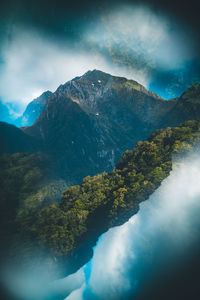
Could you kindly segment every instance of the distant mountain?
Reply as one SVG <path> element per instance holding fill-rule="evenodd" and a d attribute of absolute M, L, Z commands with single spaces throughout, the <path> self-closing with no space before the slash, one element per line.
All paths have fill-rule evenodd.
<path fill-rule="evenodd" d="M 44 109 L 48 98 L 50 97 L 52 93 L 50 91 L 46 91 L 40 96 L 29 103 L 27 107 L 22 116 L 15 120 L 15 124 L 19 127 L 26 126 L 31 126 L 40 115 Z"/>
<path fill-rule="evenodd" d="M 23 128 L 24 132 L 32 136 L 41 138 L 45 146 L 45 151 L 52 155 L 56 165 L 57 172 L 65 178 L 69 178 L 75 183 L 80 182 L 81 178 L 87 175 L 93 175 L 103 171 L 110 171 L 119 160 L 123 152 L 127 149 L 132 149 L 138 140 L 144 140 L 156 129 L 172 125 L 177 125 L 181 122 L 200 116 L 200 109 L 197 110 L 199 98 L 199 94 L 191 91 L 194 89 L 199 89 L 199 85 L 194 86 L 179 98 L 166 101 L 154 93 L 146 89 L 141 85 L 135 81 L 120 77 L 118 77 L 96 70 L 86 72 L 82 77 L 77 77 L 61 86 L 48 98 L 44 110 L 36 121 L 33 126 Z M 187 97 L 193 99 L 188 102 Z"/>

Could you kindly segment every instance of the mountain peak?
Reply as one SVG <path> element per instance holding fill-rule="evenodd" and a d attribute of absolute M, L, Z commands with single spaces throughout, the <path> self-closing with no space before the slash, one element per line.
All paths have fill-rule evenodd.
<path fill-rule="evenodd" d="M 143 86 L 134 80 L 130 80 L 124 77 L 114 76 L 99 70 L 95 69 L 88 71 L 84 74 L 69 81 L 62 85 L 60 85 L 50 98 L 50 102 L 54 102 L 60 104 L 67 101 L 67 103 L 71 101 L 77 104 L 84 111 L 88 114 L 98 116 L 100 111 L 109 106 L 113 106 L 115 101 L 119 105 L 131 105 L 131 103 L 135 103 L 135 110 L 147 106 L 143 109 L 146 111 L 150 102 L 157 103 L 165 100 L 156 94 L 148 90 Z M 145 118 L 148 119 L 149 117 L 149 113 L 147 113 Z M 123 104 L 121 103 L 126 102 Z"/>
<path fill-rule="evenodd" d="M 115 77 L 105 72 L 95 69 L 92 70 L 90 70 L 86 72 L 83 76 L 80 77 L 85 78 L 86 78 L 90 80 L 100 79 L 101 80 L 107 80 L 112 77 Z"/>
<path fill-rule="evenodd" d="M 95 70 L 90 70 L 86 72 L 83 76 L 79 77 L 77 77 L 73 80 L 80 82 L 81 81 L 85 84 L 86 82 L 90 83 L 93 87 L 97 87 L 98 89 L 102 88 L 106 86 L 107 88 L 120 89 L 126 89 L 141 92 L 149 96 L 157 99 L 164 100 L 164 99 L 155 93 L 146 89 L 145 87 L 136 81 L 132 79 L 128 79 L 125 77 L 112 75 L 108 73 L 104 72 L 100 70 L 94 69 Z"/>
<path fill-rule="evenodd" d="M 29 105 L 34 103 L 38 103 L 42 104 L 46 103 L 47 98 L 52 95 L 52 92 L 48 90 L 44 92 L 41 94 L 41 95 L 34 99 L 29 103 Z"/>
<path fill-rule="evenodd" d="M 88 71 L 80 77 L 79 78 L 87 79 L 89 81 L 95 82 L 101 83 L 99 82 L 105 83 L 109 80 L 112 80 L 112 82 L 116 82 L 117 84 L 122 83 L 128 82 L 133 83 L 134 83 L 136 87 L 136 85 L 141 86 L 143 86 L 137 82 L 131 79 L 131 80 L 121 76 L 112 75 L 108 73 L 101 71 L 102 70 L 93 69 Z"/>

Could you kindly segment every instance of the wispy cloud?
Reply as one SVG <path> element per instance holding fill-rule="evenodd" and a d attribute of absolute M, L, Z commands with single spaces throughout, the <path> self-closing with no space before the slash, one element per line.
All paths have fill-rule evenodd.
<path fill-rule="evenodd" d="M 167 71 L 174 69 L 184 68 L 187 62 L 194 59 L 195 54 L 192 47 L 192 43 L 186 31 L 180 29 L 174 20 L 170 20 L 166 17 L 153 11 L 149 7 L 143 6 L 123 6 L 99 16 L 91 27 L 91 23 L 84 24 L 84 33 L 75 44 L 70 43 L 67 39 L 52 39 L 48 36 L 36 31 L 32 28 L 25 28 L 16 24 L 10 29 L 8 42 L 4 44 L 2 54 L 2 61 L 0 73 L 1 78 L 0 83 L 0 93 L 1 97 L 4 102 L 20 102 L 22 107 L 46 90 L 54 91 L 59 85 L 76 76 L 81 75 L 89 69 L 100 69 L 115 75 L 124 76 L 134 79 L 147 87 L 148 87 L 154 76 L 158 70 Z"/>
<path fill-rule="evenodd" d="M 35 97 L 39 96 L 44 91 L 48 89 L 55 90 L 59 85 L 76 76 L 81 75 L 89 69 L 92 68 L 102 68 L 108 69 L 105 59 L 99 55 L 92 57 L 87 53 L 82 52 L 80 49 L 73 49 L 64 44 L 56 44 L 44 37 L 33 31 L 19 30 L 15 30 L 11 41 L 4 50 L 4 64 L 1 70 L 0 92 L 2 98 L 5 102 L 16 101 L 20 101 L 24 104 L 26 104 Z"/>

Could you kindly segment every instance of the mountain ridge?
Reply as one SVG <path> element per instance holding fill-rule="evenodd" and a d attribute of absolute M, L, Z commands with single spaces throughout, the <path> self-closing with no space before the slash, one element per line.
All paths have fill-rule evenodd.
<path fill-rule="evenodd" d="M 124 78 L 111 75 L 98 70 L 87 71 L 83 76 L 77 77 L 59 86 L 55 92 L 51 94 L 46 103 L 46 107 L 33 125 L 22 129 L 25 133 L 34 137 L 40 138 L 45 146 L 45 151 L 51 152 L 58 167 L 58 173 L 62 173 L 65 178 L 70 176 L 74 179 L 74 183 L 78 183 L 84 176 L 93 175 L 105 171 L 110 171 L 119 160 L 123 152 L 127 149 L 133 148 L 137 141 L 146 139 L 152 132 L 159 128 L 163 128 L 171 125 L 174 126 L 189 119 L 193 119 L 200 116 L 200 112 L 196 110 L 192 111 L 190 115 L 183 114 L 184 108 L 179 103 L 180 99 L 165 100 L 154 93 L 148 91 L 141 85 L 135 81 Z M 70 157 L 70 161 L 67 161 L 67 157 Z"/>
<path fill-rule="evenodd" d="M 65 87 L 60 87 L 48 98 L 45 108 L 33 126 L 18 128 L 8 124 L 11 133 L 10 137 L 2 131 L 1 141 L 6 137 L 12 152 L 30 152 L 34 154 L 21 153 L 1 155 L 1 172 L 2 184 L 6 183 L 6 188 L 3 192 L 4 202 L 9 206 L 9 200 L 24 199 L 13 213 L 14 217 L 10 220 L 6 220 L 2 227 L 9 222 L 17 230 L 19 239 L 23 244 L 17 246 L 32 249 L 32 237 L 44 255 L 42 261 L 47 253 L 47 266 L 61 265 L 69 267 L 69 273 L 75 270 L 88 260 L 92 254 L 92 249 L 99 235 L 110 227 L 120 224 L 125 221 L 133 214 L 137 212 L 139 203 L 147 198 L 152 192 L 170 172 L 172 150 L 176 152 L 185 147 L 189 148 L 194 139 L 199 133 L 199 121 L 189 121 L 179 127 L 162 129 L 170 124 L 174 126 L 178 125 L 180 121 L 200 117 L 200 84 L 193 86 L 184 93 L 180 98 L 167 101 L 134 89 L 127 79 L 121 78 L 114 78 L 108 74 L 100 74 L 105 77 L 105 84 L 99 81 L 99 73 L 95 71 L 98 76 L 94 80 L 92 71 L 88 73 L 91 79 L 80 77 L 76 78 L 76 86 L 72 85 L 68 82 Z M 44 154 L 48 159 L 48 174 L 53 176 L 43 184 L 38 174 L 44 174 L 44 168 L 39 164 Z M 15 137 L 16 133 L 26 138 L 19 148 L 14 148 L 20 141 Z M 64 188 L 71 185 L 64 193 L 61 204 L 58 197 Z M 22 181 L 22 189 L 18 190 L 12 183 Z M 38 187 L 36 194 L 31 190 L 34 186 Z M 55 199 L 49 197 L 50 193 L 54 193 Z M 34 140 L 37 140 L 37 148 L 34 148 Z M 0 125 L 0 133 L 5 124 Z M 27 195 L 28 202 L 22 197 Z M 31 235 L 30 244 L 27 240 Z M 149 137 L 148 141 L 141 142 Z M 10 140 L 15 145 L 9 144 Z M 10 189 L 13 197 L 10 197 Z"/>
<path fill-rule="evenodd" d="M 105 84 L 106 85 L 109 85 L 109 82 L 105 82 L 112 79 L 115 81 L 116 79 L 116 85 L 119 85 L 120 83 L 127 82 L 127 86 L 131 87 L 136 90 L 141 91 L 148 95 L 161 100 L 165 100 L 157 94 L 152 91 L 149 91 L 143 86 L 137 82 L 131 79 L 127 79 L 124 77 L 114 76 L 99 70 L 93 69 L 95 70 L 90 70 L 85 73 L 81 76 L 76 77 L 71 80 L 67 81 L 66 83 L 62 84 L 56 89 L 54 93 L 47 91 L 43 93 L 37 98 L 31 101 L 28 105 L 25 111 L 21 117 L 20 118 L 22 124 L 22 120 L 29 112 L 31 107 L 40 102 L 39 100 L 43 98 L 47 94 L 48 98 L 53 94 L 58 93 L 62 93 L 66 88 L 69 92 L 69 87 L 72 86 L 72 92 L 65 95 L 65 96 L 70 98 L 75 102 L 76 102 L 81 105 L 83 103 L 79 101 L 78 97 L 73 97 L 73 87 L 78 90 L 79 88 L 77 82 L 82 79 L 82 84 L 91 85 L 90 93 L 94 98 L 94 95 L 99 94 L 100 94 L 100 90 L 99 92 L 100 87 L 106 88 Z M 20 126 L 32 126 L 29 124 L 23 124 Z M 104 84 L 104 86 L 102 86 L 102 81 Z M 87 98 L 83 96 L 84 100 Z M 43 110 L 44 109 L 41 109 L 41 114 Z M 91 100 L 91 96 L 90 94 L 90 98 Z M 44 102 L 41 104 L 45 104 Z M 36 121 L 36 117 L 34 121 Z M 39 117 L 39 115 L 36 116 Z"/>
<path fill-rule="evenodd" d="M 132 215 L 137 213 L 139 209 L 139 203 L 147 199 L 160 185 L 163 180 L 169 175 L 172 168 L 172 154 L 178 158 L 196 148 L 199 152 L 200 130 L 200 120 L 185 122 L 178 127 L 162 129 L 156 131 L 144 142 L 139 141 L 133 150 L 126 151 L 112 172 L 99 174 L 93 177 L 88 176 L 82 180 L 81 185 L 73 186 L 69 187 L 64 193 L 61 203 L 55 203 L 50 206 L 42 208 L 33 224 L 26 222 L 26 215 L 23 221 L 27 225 L 22 227 L 32 235 L 32 232 L 37 233 L 37 242 L 39 246 L 49 250 L 52 256 L 56 258 L 56 264 L 64 266 L 64 275 L 69 274 L 75 271 L 89 260 L 92 255 L 92 250 L 99 236 L 111 227 L 120 225 L 127 221 Z"/>
<path fill-rule="evenodd" d="M 32 126 L 25 126 L 18 129 L 24 132 L 26 137 L 30 137 L 30 145 L 27 151 L 34 152 L 36 147 L 31 148 L 34 140 L 38 141 L 38 151 L 42 151 L 51 156 L 55 167 L 55 173 L 71 183 L 75 184 L 80 183 L 82 178 L 88 175 L 94 175 L 100 172 L 112 170 L 125 150 L 133 148 L 138 140 L 145 140 L 151 133 L 157 129 L 169 126 L 175 126 L 182 122 L 200 117 L 199 96 L 198 84 L 190 88 L 182 94 L 179 98 L 167 100 L 148 90 L 140 84 L 133 80 L 129 80 L 123 77 L 113 76 L 107 73 L 97 70 L 92 70 L 59 86 L 54 93 L 47 91 L 30 103 L 25 111 L 24 116 L 30 112 L 30 120 L 33 116 L 32 113 L 34 109 L 39 115 Z M 19 152 L 27 148 L 22 146 L 17 148 Z M 13 141 L 9 143 L 14 145 Z M 34 106 L 38 106 L 37 110 Z"/>
<path fill-rule="evenodd" d="M 33 125 L 35 121 L 40 115 L 45 108 L 47 100 L 51 96 L 52 92 L 49 91 L 45 91 L 38 97 L 32 100 L 27 106 L 25 110 L 21 116 L 15 120 L 15 125 L 17 125 L 19 127 L 29 126 Z"/>

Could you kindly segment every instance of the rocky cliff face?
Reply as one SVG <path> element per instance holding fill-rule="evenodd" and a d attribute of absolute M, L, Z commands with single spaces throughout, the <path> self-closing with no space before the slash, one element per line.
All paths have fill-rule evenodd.
<path fill-rule="evenodd" d="M 71 184 L 80 182 L 84 176 L 112 170 L 125 150 L 132 149 L 138 140 L 143 140 L 156 129 L 179 124 L 179 122 L 200 117 L 200 85 L 194 85 L 179 98 L 166 101 L 134 81 L 112 76 L 102 72 L 94 70 L 72 80 L 61 86 L 45 102 L 43 111 L 33 126 L 25 127 L 21 129 L 5 123 L 0 123 L 0 139 L 2 147 L 0 153 L 31 152 L 41 151 L 48 155 L 48 174 L 53 173 L 50 182 L 45 182 L 45 187 L 38 174 L 40 167 L 37 160 L 32 164 L 33 156 L 18 154 L 3 156 L 0 162 L 2 180 L 2 184 L 7 183 L 7 189 L 2 187 L 4 203 L 9 203 L 9 198 L 14 201 L 11 205 L 17 209 L 11 214 L 11 218 L 15 223 L 17 217 L 21 216 L 19 229 L 25 229 L 25 236 L 30 228 L 31 235 L 40 232 L 40 241 L 60 254 L 61 236 L 63 237 L 63 245 L 68 247 L 65 251 L 69 254 L 71 250 L 75 249 L 71 242 L 73 237 L 77 247 L 78 256 L 74 255 L 74 267 L 79 266 L 89 258 L 97 236 L 111 226 L 119 224 L 130 216 L 131 208 L 133 213 L 137 212 L 139 202 L 146 198 L 154 188 L 150 185 L 155 181 L 155 187 L 163 180 L 162 171 L 163 156 L 167 156 L 171 146 L 177 151 L 186 138 L 193 134 L 199 133 L 199 122 L 189 122 L 184 130 L 180 128 L 161 130 L 152 135 L 148 142 L 139 143 L 135 150 L 126 152 L 122 159 L 113 172 L 108 174 L 104 173 L 93 178 L 85 178 L 81 186 L 73 187 L 65 192 L 62 204 L 55 204 L 39 212 L 40 206 L 35 207 L 41 200 L 45 207 L 51 194 L 60 192 L 66 182 Z M 136 197 L 124 197 L 128 186 L 130 193 L 138 191 L 138 201 L 132 206 L 131 201 Z M 12 205 L 17 199 L 21 199 L 23 193 L 25 206 Z M 13 189 L 13 184 L 22 180 L 16 187 L 16 194 L 9 196 Z M 63 258 L 59 255 L 61 264 L 67 261 L 64 253 Z M 151 171 L 155 159 L 155 168 L 148 174 L 145 166 Z M 168 165 L 163 168 L 164 176 L 168 169 Z M 58 229 L 60 233 L 56 239 L 54 234 Z M 157 154 L 154 143 L 159 145 Z M 35 186 L 41 184 L 36 192 Z M 35 232 L 36 218 L 38 228 Z M 110 212 L 106 222 L 105 216 Z M 171 163 L 171 158 L 165 162 Z M 70 249 L 65 241 L 70 243 Z M 62 181 L 61 176 L 67 181 Z M 23 189 L 18 191 L 18 186 Z M 30 168 L 30 174 L 26 173 Z M 69 239 L 65 238 L 69 233 Z M 41 171 L 43 175 L 43 165 Z"/>
<path fill-rule="evenodd" d="M 84 176 L 93 175 L 105 171 L 110 171 L 118 161 L 124 151 L 133 148 L 138 140 L 144 140 L 155 130 L 159 128 L 164 128 L 168 126 L 175 126 L 184 121 L 200 117 L 200 85 L 196 84 L 189 89 L 179 98 L 166 101 L 154 93 L 146 89 L 141 85 L 135 81 L 120 77 L 118 77 L 96 70 L 86 72 L 82 77 L 77 77 L 63 85 L 59 86 L 55 93 L 47 92 L 43 94 L 29 104 L 25 112 L 21 121 L 28 124 L 34 121 L 37 116 L 40 115 L 32 126 L 21 128 L 26 134 L 40 140 L 40 150 L 41 150 L 51 155 L 54 162 L 54 169 L 57 175 L 74 184 L 79 183 Z"/>
<path fill-rule="evenodd" d="M 69 177 L 74 179 L 74 183 L 79 182 L 81 178 L 87 175 L 93 175 L 100 172 L 111 170 L 118 161 L 123 152 L 127 149 L 132 149 L 138 140 L 147 138 L 154 130 L 161 127 L 163 118 L 172 110 L 178 100 L 166 101 L 154 93 L 147 90 L 141 85 L 134 81 L 125 78 L 112 76 L 98 70 L 94 70 L 72 80 L 61 86 L 51 95 L 47 101 L 46 107 L 33 126 L 24 128 L 25 132 L 31 135 L 39 137 L 43 140 L 47 151 L 51 153 L 55 159 L 58 172 L 61 172 L 64 177 Z"/>

